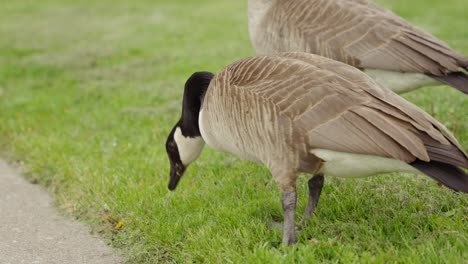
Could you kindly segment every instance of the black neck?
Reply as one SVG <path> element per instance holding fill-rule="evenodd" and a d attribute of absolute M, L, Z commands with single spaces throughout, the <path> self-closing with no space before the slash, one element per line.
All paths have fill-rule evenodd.
<path fill-rule="evenodd" d="M 187 137 L 196 137 L 201 136 L 198 122 L 199 114 L 204 97 L 209 85 L 211 80 L 214 76 L 214 74 L 207 72 L 196 72 L 188 79 L 185 85 L 184 95 L 183 100 L 183 107 L 181 120 L 179 121 L 179 125 L 181 129 L 182 134 Z"/>

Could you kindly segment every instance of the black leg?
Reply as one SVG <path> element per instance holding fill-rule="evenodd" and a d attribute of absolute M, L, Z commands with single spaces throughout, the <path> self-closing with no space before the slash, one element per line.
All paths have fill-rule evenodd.
<path fill-rule="evenodd" d="M 284 220 L 283 241 L 282 239 L 283 244 L 291 245 L 297 242 L 295 231 L 295 222 L 296 200 L 296 192 L 288 192 L 290 193 L 282 192 L 282 204 L 284 212 Z"/>
<path fill-rule="evenodd" d="M 320 196 L 324 183 L 324 175 L 320 174 L 313 177 L 308 181 L 309 191 L 309 197 L 307 206 L 303 217 L 302 224 L 303 225 L 305 225 L 307 221 L 311 218 L 311 216 L 314 212 L 317 204 L 319 200 Z"/>

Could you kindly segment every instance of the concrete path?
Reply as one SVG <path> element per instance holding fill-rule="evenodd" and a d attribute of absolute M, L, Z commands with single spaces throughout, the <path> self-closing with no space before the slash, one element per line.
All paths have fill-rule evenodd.
<path fill-rule="evenodd" d="M 94 263 L 104 264 L 123 263 L 122 258 L 116 255 L 103 241 L 89 233 L 89 229 L 81 223 L 61 216 L 52 205 L 52 198 L 39 186 L 31 184 L 0 159 L 0 264 L 18 264 L 22 263 L 35 264 L 50 263 L 65 264 L 90 264 Z"/>

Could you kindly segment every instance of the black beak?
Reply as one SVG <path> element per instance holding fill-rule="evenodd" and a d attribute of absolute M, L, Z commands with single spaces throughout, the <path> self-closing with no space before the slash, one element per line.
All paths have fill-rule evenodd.
<path fill-rule="evenodd" d="M 173 192 L 176 188 L 182 176 L 185 171 L 185 166 L 182 164 L 177 163 L 173 163 L 172 165 L 171 163 L 170 176 L 170 180 L 168 185 L 168 189 Z"/>

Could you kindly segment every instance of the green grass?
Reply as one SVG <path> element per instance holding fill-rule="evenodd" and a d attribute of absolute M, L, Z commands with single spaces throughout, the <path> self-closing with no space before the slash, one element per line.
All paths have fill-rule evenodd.
<path fill-rule="evenodd" d="M 174 194 L 167 190 L 169 166 L 164 147 L 166 136 L 179 116 L 184 81 L 193 72 L 199 70 L 217 71 L 234 60 L 253 54 L 247 34 L 246 1 L 169 1 L 51 0 L 35 1 L 17 0 L 0 3 L 0 147 L 6 159 L 23 162 L 30 180 L 46 186 L 55 194 L 58 207 L 87 222 L 110 239 L 112 245 L 123 250 L 131 263 L 182 262 L 264 263 L 317 262 L 343 263 L 356 262 L 389 263 L 462 263 L 468 259 L 468 197 L 439 187 L 429 178 L 395 174 L 365 179 L 337 179 L 328 177 L 316 215 L 311 223 L 299 235 L 299 244 L 290 248 L 280 246 L 281 233 L 270 228 L 270 221 L 283 219 L 279 191 L 264 167 L 206 149 L 197 163 L 191 166 Z M 442 39 L 461 52 L 468 55 L 468 6 L 465 0 L 425 1 L 383 0 L 379 1 Z M 424 88 L 405 96 L 440 120 L 455 133 L 463 147 L 468 145 L 467 117 L 468 109 L 467 97 L 447 87 Z M 306 177 L 299 181 L 298 221 L 306 203 Z M 114 226 L 119 220 L 127 223 L 122 229 Z"/>

